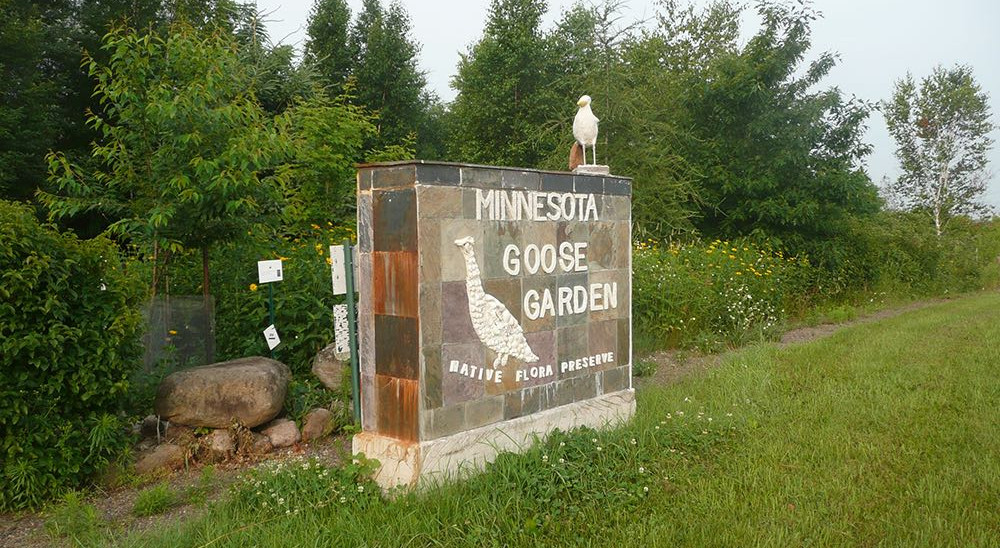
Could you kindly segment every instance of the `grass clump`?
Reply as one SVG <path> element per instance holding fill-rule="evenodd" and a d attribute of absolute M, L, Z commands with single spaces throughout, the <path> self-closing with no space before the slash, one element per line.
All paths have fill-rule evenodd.
<path fill-rule="evenodd" d="M 177 493 L 172 490 L 169 485 L 165 483 L 161 483 L 140 493 L 137 497 L 134 504 L 132 514 L 138 517 L 145 517 L 160 514 L 180 504 L 181 500 Z"/>
<path fill-rule="evenodd" d="M 65 494 L 60 504 L 53 506 L 44 524 L 45 531 L 53 538 L 66 538 L 79 545 L 84 545 L 94 542 L 100 533 L 103 523 L 98 514 L 97 508 L 93 505 L 84 501 L 80 494 L 74 490 Z"/>

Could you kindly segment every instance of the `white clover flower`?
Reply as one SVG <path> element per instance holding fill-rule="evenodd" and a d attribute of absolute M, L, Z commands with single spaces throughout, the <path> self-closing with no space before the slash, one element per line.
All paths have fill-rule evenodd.
<path fill-rule="evenodd" d="M 359 485 L 357 486 L 357 490 L 359 493 L 363 493 L 364 491 L 364 487 L 363 485 Z"/>
<path fill-rule="evenodd" d="M 645 468 L 642 466 L 640 466 L 638 470 L 640 474 L 646 473 L 645 472 Z"/>
<path fill-rule="evenodd" d="M 560 457 L 559 462 L 561 464 L 565 463 L 565 461 L 562 457 L 561 459 Z"/>
<path fill-rule="evenodd" d="M 597 451 L 599 451 L 599 452 L 603 450 L 603 448 L 601 446 L 597 446 Z"/>
<path fill-rule="evenodd" d="M 565 447 L 565 442 L 563 442 L 561 441 L 559 445 L 561 447 Z"/>
<path fill-rule="evenodd" d="M 342 503 L 346 503 L 347 502 L 347 498 L 345 496 L 341 496 L 339 500 L 341 504 Z"/>
<path fill-rule="evenodd" d="M 649 488 L 648 486 L 644 486 L 643 491 L 644 493 L 648 493 L 649 492 Z"/>
<path fill-rule="evenodd" d="M 549 459 L 547 454 L 542 456 L 542 461 L 547 463 Z"/>
<path fill-rule="evenodd" d="M 596 438 L 592 438 L 592 443 L 595 443 L 596 444 L 598 440 Z"/>
<path fill-rule="evenodd" d="M 631 438 L 630 442 L 632 446 L 637 445 L 637 440 L 635 438 Z"/>

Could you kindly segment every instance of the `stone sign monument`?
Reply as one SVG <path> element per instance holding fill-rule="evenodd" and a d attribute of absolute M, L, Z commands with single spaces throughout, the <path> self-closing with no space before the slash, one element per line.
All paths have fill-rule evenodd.
<path fill-rule="evenodd" d="M 362 432 L 354 437 L 353 449 L 382 462 L 376 479 L 384 486 L 416 484 L 419 480 L 479 468 L 501 450 L 518 450 L 555 428 L 600 427 L 628 419 L 634 412 L 634 393 L 631 386 L 631 180 L 621 177 L 412 161 L 360 166 L 358 177 L 359 344 L 362 383 Z"/>

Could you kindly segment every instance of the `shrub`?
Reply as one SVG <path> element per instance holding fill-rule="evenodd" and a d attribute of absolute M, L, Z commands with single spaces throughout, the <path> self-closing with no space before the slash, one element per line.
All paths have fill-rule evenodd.
<path fill-rule="evenodd" d="M 111 242 L 101 238 L 85 241 L 39 224 L 29 208 L 0 201 L 0 475 L 0 510 L 34 507 L 65 490 L 80 485 L 114 457 L 125 445 L 125 431 L 117 413 L 128 386 L 128 375 L 140 357 L 141 316 L 137 308 L 141 290 L 120 266 L 117 251 Z"/>
<path fill-rule="evenodd" d="M 664 246 L 652 243 L 638 244 L 633 255 L 633 291 L 635 323 L 648 336 L 652 336 L 665 345 L 689 345 L 698 340 L 710 347 L 708 339 L 736 343 L 752 337 L 771 334 L 785 317 L 786 301 L 795 297 L 808 282 L 809 262 L 803 259 L 790 258 L 747 242 L 715 241 L 709 243 L 671 244 Z"/>
<path fill-rule="evenodd" d="M 44 524 L 45 532 L 54 537 L 63 537 L 71 539 L 81 546 L 93 544 L 97 537 L 103 524 L 94 505 L 85 502 L 77 492 L 71 491 L 65 494 L 61 504 L 53 507 Z"/>

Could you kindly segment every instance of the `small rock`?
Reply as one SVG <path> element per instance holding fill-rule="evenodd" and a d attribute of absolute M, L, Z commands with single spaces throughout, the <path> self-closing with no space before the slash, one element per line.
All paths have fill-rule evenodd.
<path fill-rule="evenodd" d="M 301 439 L 301 435 L 294 421 L 287 419 L 277 419 L 269 424 L 262 432 L 267 437 L 274 448 L 278 448 L 287 447 L 299 442 Z"/>
<path fill-rule="evenodd" d="M 217 429 L 205 436 L 205 440 L 208 452 L 207 457 L 211 462 L 220 462 L 226 460 L 234 454 L 236 447 L 234 436 L 230 430 L 226 429 Z"/>
<path fill-rule="evenodd" d="M 135 470 L 138 474 L 143 475 L 155 473 L 162 470 L 174 470 L 183 466 L 185 462 L 185 451 L 181 446 L 167 443 L 157 446 L 148 452 L 140 456 L 135 465 Z"/>
<path fill-rule="evenodd" d="M 250 453 L 254 455 L 264 455 L 271 452 L 274 448 L 268 436 L 258 433 L 253 433 L 253 439 L 250 448 Z"/>
<path fill-rule="evenodd" d="M 164 440 L 169 443 L 182 446 L 191 446 L 197 443 L 196 436 L 193 428 L 176 424 L 169 424 L 164 435 Z"/>
<path fill-rule="evenodd" d="M 303 441 L 311 441 L 322 438 L 328 435 L 332 432 L 334 426 L 333 421 L 333 415 L 329 410 L 321 408 L 311 410 L 304 418 L 301 435 Z"/>
<path fill-rule="evenodd" d="M 167 425 L 159 419 L 159 417 L 155 415 L 148 415 L 141 422 L 139 431 L 142 438 L 156 438 L 161 437 L 165 434 Z"/>
<path fill-rule="evenodd" d="M 343 376 L 349 374 L 349 362 L 338 358 L 335 351 L 335 344 L 330 344 L 318 352 L 314 359 L 312 367 L 312 371 L 325 387 L 331 390 L 340 390 Z"/>

